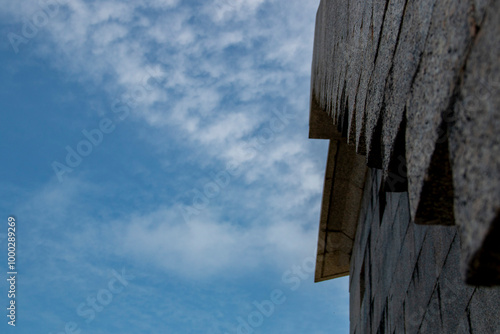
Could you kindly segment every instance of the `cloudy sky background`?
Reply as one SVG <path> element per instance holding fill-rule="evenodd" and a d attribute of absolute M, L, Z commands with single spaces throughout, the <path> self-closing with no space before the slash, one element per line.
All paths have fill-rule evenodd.
<path fill-rule="evenodd" d="M 4 314 L 0 332 L 37 333 L 64 333 L 66 327 L 86 333 L 238 333 L 239 324 L 257 311 L 254 303 L 269 299 L 274 290 L 280 290 L 286 300 L 252 329 L 256 333 L 346 333 L 348 329 L 348 278 L 315 284 L 307 265 L 315 257 L 320 205 L 328 142 L 307 139 L 310 72 L 315 16 L 319 1 L 271 0 L 226 0 L 204 1 L 146 0 L 129 2 L 61 0 L 44 2 L 0 0 L 0 86 L 0 155 L 0 206 L 4 222 L 0 235 L 0 247 L 5 251 L 2 278 L 6 273 L 7 217 L 14 214 L 18 220 L 18 258 L 17 329 L 9 328 Z M 88 298 L 105 297 L 102 292 L 122 269 L 132 277 L 89 321 Z M 102 125 L 108 132 L 93 136 L 95 143 L 87 146 L 81 142 Z M 7 281 L 0 282 L 2 305 L 7 305 Z M 67 162 L 68 151 L 79 149 L 86 154 Z M 300 267 L 305 274 L 291 272 Z"/>

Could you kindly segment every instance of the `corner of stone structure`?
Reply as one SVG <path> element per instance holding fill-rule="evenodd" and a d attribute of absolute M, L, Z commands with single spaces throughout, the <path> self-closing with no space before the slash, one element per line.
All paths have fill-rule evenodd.
<path fill-rule="evenodd" d="M 315 277 L 315 282 L 323 281 L 349 275 L 351 256 L 355 238 L 359 215 L 361 209 L 364 187 L 367 171 L 365 157 L 357 154 L 354 147 L 347 144 L 345 138 L 330 139 L 324 183 L 323 195 L 321 209 Z M 329 137 L 339 137 L 338 133 Z"/>

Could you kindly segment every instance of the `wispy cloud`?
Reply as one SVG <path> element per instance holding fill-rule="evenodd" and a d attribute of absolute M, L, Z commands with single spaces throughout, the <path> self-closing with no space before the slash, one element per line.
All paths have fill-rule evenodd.
<path fill-rule="evenodd" d="M 176 129 L 166 137 L 183 138 L 183 145 L 215 168 L 230 162 L 240 165 L 243 174 L 233 188 L 241 191 L 246 184 L 254 184 L 255 189 L 248 192 L 277 207 L 285 211 L 298 206 L 306 211 L 310 199 L 319 197 L 322 180 L 322 166 L 311 160 L 310 146 L 297 130 L 305 128 L 304 117 L 288 120 L 279 131 L 263 132 L 275 116 L 272 110 L 286 110 L 290 114 L 306 113 L 312 29 L 311 18 L 305 19 L 296 8 L 306 6 L 311 14 L 315 5 L 292 2 L 242 0 L 231 2 L 202 3 L 189 7 L 178 1 L 140 1 L 129 3 L 113 1 L 93 2 L 61 0 L 47 2 L 48 7 L 41 7 L 34 0 L 18 5 L 10 4 L 3 10 L 19 20 L 12 27 L 22 27 L 21 18 L 32 18 L 35 12 L 51 7 L 53 15 L 35 40 L 19 48 L 33 48 L 42 57 L 47 57 L 51 65 L 74 79 L 99 85 L 110 97 L 117 96 L 128 104 L 135 120 L 155 128 Z M 233 265 L 238 257 L 247 256 L 247 263 L 255 262 L 251 258 L 268 258 L 266 254 L 255 255 L 255 249 L 267 250 L 273 244 L 280 245 L 275 257 L 280 258 L 286 248 L 303 249 L 304 243 L 298 241 L 300 235 L 308 235 L 311 225 L 305 231 L 301 224 L 290 224 L 288 245 L 276 237 L 278 231 L 286 232 L 284 219 L 273 222 L 264 230 L 252 227 L 243 228 L 215 217 L 211 220 L 170 224 L 167 212 L 171 209 L 166 208 L 140 219 L 130 219 L 125 225 L 125 240 L 136 235 L 144 240 L 153 239 L 143 251 L 182 254 L 178 257 L 199 263 L 200 268 L 215 270 L 225 264 Z M 82 193 L 82 187 L 69 184 L 61 188 L 44 190 L 43 197 L 30 206 L 29 210 L 61 215 L 71 197 L 67 193 L 70 188 Z M 138 92 L 146 80 L 153 77 L 157 83 L 147 92 Z M 141 230 L 142 225 L 162 220 L 158 227 Z M 174 261 L 159 261 L 170 269 L 180 265 Z M 165 235 L 169 242 L 155 241 L 154 235 Z M 210 248 L 213 261 L 201 260 Z M 229 256 L 225 254 L 236 247 L 240 250 Z M 211 236 L 212 241 L 202 239 L 204 233 Z M 278 16 L 269 9 L 281 9 Z M 313 243 L 313 236 L 307 236 L 308 243 Z M 255 151 L 249 156 L 248 146 Z M 185 252 L 183 244 L 190 245 Z M 253 210 L 254 206 L 241 209 Z"/>
<path fill-rule="evenodd" d="M 130 112 L 81 165 L 60 184 L 55 176 L 24 192 L 12 209 L 31 224 L 28 238 L 34 246 L 28 250 L 32 273 L 47 272 L 29 283 L 45 294 L 44 282 L 61 283 L 71 291 L 70 296 L 57 296 L 57 300 L 72 310 L 106 283 L 111 269 L 118 269 L 117 264 L 126 263 L 137 271 L 138 280 L 147 277 L 148 285 L 133 285 L 117 300 L 131 294 L 139 305 L 155 304 L 146 312 L 132 304 L 120 305 L 127 314 L 136 314 L 125 323 L 151 333 L 160 326 L 175 332 L 179 321 L 199 333 L 235 332 L 236 316 L 246 316 L 252 309 L 252 301 L 269 297 L 269 285 L 282 286 L 281 274 L 293 265 L 315 254 L 326 145 L 308 141 L 307 136 L 310 67 L 315 13 L 318 4 L 298 1 L 256 0 L 214 1 L 141 0 L 128 3 L 115 1 L 49 0 L 53 12 L 48 21 L 33 37 L 18 45 L 20 60 L 26 54 L 33 55 L 69 82 L 76 82 L 95 93 L 85 107 L 77 108 L 88 117 L 95 117 L 94 127 L 104 116 L 115 120 L 117 103 Z M 22 35 L 23 23 L 44 8 L 34 0 L 6 4 L 1 11 L 8 26 L 3 31 Z M 225 171 L 228 165 L 236 166 L 239 171 L 187 220 L 179 206 L 192 206 L 195 192 L 202 193 L 217 173 Z M 64 158 L 66 145 L 74 146 L 83 138 L 77 125 L 72 125 L 76 132 L 71 142 L 65 142 L 49 161 Z M 246 277 L 258 277 L 265 281 L 265 296 L 254 296 L 255 291 L 241 286 L 255 284 Z M 106 332 L 108 324 L 96 319 L 90 332 Z M 210 295 L 204 295 L 203 287 L 215 281 L 227 282 L 225 287 L 210 286 Z M 49 316 L 53 324 L 69 322 L 72 316 Z M 164 289 L 164 277 L 172 278 L 173 289 Z M 123 334 L 130 329 L 117 320 L 116 325 Z M 178 295 L 174 289 L 183 286 L 188 297 Z M 208 298 L 206 307 L 199 303 L 199 298 Z M 185 318 L 195 311 L 199 319 Z M 160 323 L 158 319 L 169 319 L 173 324 Z M 191 298 L 187 291 L 200 288 Z M 108 319 L 115 317 L 112 304 Z M 230 282 L 229 277 L 239 277 L 241 281 Z M 278 312 L 274 319 L 284 319 Z"/>

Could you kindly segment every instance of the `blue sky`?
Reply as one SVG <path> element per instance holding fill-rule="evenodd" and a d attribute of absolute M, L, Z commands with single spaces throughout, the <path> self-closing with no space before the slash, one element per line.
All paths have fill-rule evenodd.
<path fill-rule="evenodd" d="M 0 174 L 2 224 L 0 246 L 4 251 L 2 277 L 6 277 L 7 217 L 13 214 L 17 220 L 17 328 L 7 325 L 5 308 L 0 333 L 340 333 L 348 333 L 348 278 L 314 284 L 310 266 L 315 256 L 327 142 L 308 139 L 308 106 L 314 22 L 318 1 L 247 0 L 183 1 L 171 0 L 109 1 L 0 1 L 0 54 L 0 130 L 2 134 Z M 3 278 L 0 284 L 2 305 L 7 306 L 8 282 Z"/>

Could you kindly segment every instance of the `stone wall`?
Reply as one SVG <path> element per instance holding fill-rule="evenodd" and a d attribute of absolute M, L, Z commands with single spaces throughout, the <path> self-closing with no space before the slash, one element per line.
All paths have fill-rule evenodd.
<path fill-rule="evenodd" d="M 430 225 L 455 225 L 459 227 L 462 253 L 462 275 L 469 284 L 491 285 L 500 284 L 500 204 L 500 76 L 500 0 L 322 0 L 317 14 L 311 85 L 311 106 L 324 111 L 330 116 L 330 120 L 358 154 L 365 155 L 367 166 L 382 170 L 384 192 L 408 192 L 409 214 L 412 222 Z M 434 227 L 437 234 L 442 228 Z"/>
<path fill-rule="evenodd" d="M 351 259 L 350 278 L 350 312 L 351 334 L 368 333 L 408 334 L 415 333 L 471 333 L 484 334 L 489 333 L 500 334 L 500 288 L 475 287 L 465 284 L 460 273 L 460 237 L 456 226 L 424 226 L 411 223 L 408 196 L 407 192 L 385 192 L 382 188 L 383 174 L 381 170 L 371 169 L 366 180 L 362 206 Z"/>
<path fill-rule="evenodd" d="M 362 195 L 341 208 L 360 207 L 356 232 L 352 248 L 343 250 L 350 256 L 350 311 L 351 333 L 500 333 L 500 287 L 487 288 L 500 284 L 500 0 L 321 0 L 316 19 L 311 85 L 310 136 L 345 142 L 344 148 L 363 156 L 369 170 Z M 327 222 L 320 231 L 319 243 L 325 239 L 325 255 L 339 247 L 336 240 L 321 237 L 328 234 L 331 214 L 328 205 L 323 205 L 322 214 Z M 336 180 L 341 177 L 333 172 L 330 195 L 324 197 L 324 204 L 342 196 L 350 198 Z M 334 226 L 330 230 L 340 230 Z"/>

